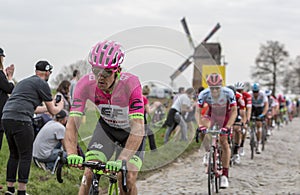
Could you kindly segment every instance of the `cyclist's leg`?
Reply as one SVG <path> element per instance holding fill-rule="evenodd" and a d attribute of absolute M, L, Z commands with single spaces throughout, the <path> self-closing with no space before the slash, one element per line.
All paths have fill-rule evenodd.
<path fill-rule="evenodd" d="M 223 171 L 223 175 L 225 175 L 228 179 L 228 172 L 230 161 L 231 152 L 230 149 L 228 141 L 228 135 L 220 135 L 220 143 L 222 150 L 222 161 Z"/>
<path fill-rule="evenodd" d="M 95 157 L 94 161 L 101 161 L 105 162 L 113 156 L 115 146 L 114 143 L 108 136 L 104 131 L 100 123 L 97 123 L 97 125 L 90 142 L 88 146 L 88 150 L 91 151 L 96 151 L 94 157 Z M 90 169 L 86 168 L 83 175 L 78 195 L 83 195 L 88 194 L 91 184 L 93 174 Z M 87 159 L 88 155 L 86 155 Z"/>
<path fill-rule="evenodd" d="M 126 193 L 123 191 L 122 186 L 122 181 L 121 174 L 118 174 L 118 182 L 120 191 L 120 195 L 130 194 L 131 195 L 137 195 L 137 191 L 136 182 L 138 174 L 138 173 L 140 170 L 141 169 L 144 156 L 145 139 L 144 139 L 141 144 L 138 150 L 134 156 L 128 161 L 127 166 L 128 171 L 127 174 L 127 186 L 128 192 Z"/>

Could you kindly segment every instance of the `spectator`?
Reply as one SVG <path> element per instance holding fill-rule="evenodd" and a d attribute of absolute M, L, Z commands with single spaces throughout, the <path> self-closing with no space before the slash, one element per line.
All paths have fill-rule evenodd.
<path fill-rule="evenodd" d="M 177 99 L 179 95 L 184 94 L 185 90 L 184 87 L 179 87 L 178 92 L 173 98 L 173 103 L 174 103 L 176 99 Z"/>
<path fill-rule="evenodd" d="M 8 190 L 5 194 L 14 194 L 15 191 L 14 184 L 16 180 L 18 170 L 18 194 L 21 195 L 26 194 L 26 185 L 28 181 L 32 156 L 32 152 L 34 136 L 34 131 L 32 123 L 34 112 L 39 113 L 46 112 L 47 110 L 54 115 L 58 113 L 63 107 L 63 101 L 61 101 L 55 105 L 55 101 L 52 100 L 52 96 L 50 88 L 47 82 L 52 72 L 53 66 L 46 61 L 39 61 L 35 66 L 35 75 L 29 77 L 19 82 L 14 89 L 11 95 L 7 101 L 3 109 L 2 123 L 8 143 L 10 153 L 7 165 L 7 171 L 6 178 Z M 39 106 L 44 101 L 46 106 Z"/>
<path fill-rule="evenodd" d="M 64 149 L 64 144 L 65 124 L 66 126 L 68 116 L 67 111 L 63 110 L 61 110 L 57 115 L 56 113 L 54 120 L 51 120 L 44 125 L 41 129 L 36 137 L 34 142 L 33 145 L 33 158 L 40 162 L 42 162 L 46 164 L 46 168 L 50 170 L 52 170 L 55 162 L 58 156 L 58 152 L 62 151 L 62 145 Z M 64 156 L 67 157 L 66 152 L 64 152 Z"/>
<path fill-rule="evenodd" d="M 5 70 L 3 65 L 5 54 L 4 56 L 4 52 L 2 48 L 0 48 L 0 120 L 2 116 L 2 112 L 4 105 L 6 102 L 8 98 L 8 93 L 9 95 L 12 91 L 14 87 L 14 85 L 12 79 L 14 72 L 14 66 L 13 64 L 8 67 Z M 1 151 L 4 129 L 2 128 L 1 119 L 0 121 L 0 149 Z"/>
<path fill-rule="evenodd" d="M 57 91 L 56 95 L 54 96 L 61 95 L 64 102 L 64 109 L 69 112 L 70 110 L 71 103 L 70 102 L 70 87 L 71 83 L 69 81 L 65 80 L 63 80 L 59 85 L 56 91 Z"/>
<path fill-rule="evenodd" d="M 155 137 L 152 130 L 151 130 L 149 125 L 147 123 L 147 115 L 153 112 L 161 103 L 156 101 L 154 106 L 150 108 L 148 98 L 147 100 L 147 95 L 149 95 L 150 91 L 150 89 L 148 85 L 145 85 L 142 90 L 143 95 L 144 107 L 144 123 L 145 133 L 148 138 L 150 147 L 150 150 L 155 151 L 157 149 L 155 141 Z"/>
<path fill-rule="evenodd" d="M 71 83 L 70 88 L 70 99 L 72 103 L 73 100 L 74 90 L 78 80 L 80 79 L 80 74 L 79 70 L 75 69 L 73 72 L 73 77 L 70 83 Z"/>
<path fill-rule="evenodd" d="M 184 94 L 179 95 L 177 99 L 176 99 L 168 113 L 167 120 L 166 118 L 165 124 L 167 127 L 164 139 L 164 143 L 167 143 L 172 132 L 177 126 L 179 123 L 181 130 L 181 141 L 187 141 L 187 125 L 182 116 L 181 113 L 188 112 L 192 111 L 193 107 L 191 105 L 191 99 L 194 93 L 194 89 L 192 88 L 188 88 L 185 92 Z"/>

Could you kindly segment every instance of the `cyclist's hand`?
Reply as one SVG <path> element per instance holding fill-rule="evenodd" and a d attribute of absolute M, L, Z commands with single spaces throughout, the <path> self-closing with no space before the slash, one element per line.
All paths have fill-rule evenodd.
<path fill-rule="evenodd" d="M 117 160 L 115 161 L 108 161 L 106 164 L 106 168 L 107 170 L 117 172 L 121 169 L 122 165 L 122 160 Z"/>
<path fill-rule="evenodd" d="M 230 129 L 225 127 L 223 127 L 222 129 L 221 127 L 220 134 L 223 135 L 228 135 L 230 133 Z"/>
<path fill-rule="evenodd" d="M 71 154 L 67 156 L 67 161 L 69 165 L 73 166 L 77 166 L 82 164 L 83 163 L 83 159 L 82 157 L 75 154 Z"/>
<path fill-rule="evenodd" d="M 261 114 L 257 117 L 261 119 L 262 118 L 266 115 L 263 114 Z"/>

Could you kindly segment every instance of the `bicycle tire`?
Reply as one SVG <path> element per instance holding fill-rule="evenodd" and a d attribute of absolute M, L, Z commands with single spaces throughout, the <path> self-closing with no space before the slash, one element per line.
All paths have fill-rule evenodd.
<path fill-rule="evenodd" d="M 208 176 L 208 193 L 209 195 L 213 194 L 214 190 L 214 180 L 215 176 L 214 169 L 215 166 L 214 161 L 214 147 L 211 147 L 209 154 L 208 167 L 208 174 L 207 172 Z"/>
<path fill-rule="evenodd" d="M 215 154 L 215 158 L 216 160 L 214 161 L 218 164 L 216 164 L 216 169 L 217 173 L 215 175 L 215 189 L 216 193 L 218 193 L 220 189 L 221 181 L 222 169 L 223 169 L 222 164 L 221 155 L 222 157 L 222 151 L 220 146 L 217 150 L 217 154 Z"/>
<path fill-rule="evenodd" d="M 266 140 L 267 138 L 267 130 L 265 125 L 263 125 L 262 134 L 262 151 L 264 151 L 265 147 Z"/>
<path fill-rule="evenodd" d="M 251 159 L 255 158 L 254 157 L 254 152 L 256 151 L 254 151 L 256 146 L 255 135 L 256 137 L 255 133 L 255 129 L 252 128 L 250 134 L 250 141 L 251 155 Z"/>
<path fill-rule="evenodd" d="M 88 195 L 98 195 L 99 193 L 99 183 L 101 176 L 102 175 L 96 175 L 98 174 L 93 173 L 92 183 L 91 184 Z"/>

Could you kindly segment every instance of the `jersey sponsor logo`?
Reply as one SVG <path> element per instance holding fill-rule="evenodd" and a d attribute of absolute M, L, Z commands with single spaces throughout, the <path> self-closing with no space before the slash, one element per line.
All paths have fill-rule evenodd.
<path fill-rule="evenodd" d="M 91 148 L 95 148 L 99 149 L 103 148 L 103 145 L 99 143 L 95 142 L 91 145 L 90 149 Z"/>
<path fill-rule="evenodd" d="M 203 99 L 202 98 L 198 100 L 198 102 L 201 106 L 203 103 Z"/>
<path fill-rule="evenodd" d="M 101 115 L 108 116 L 115 118 L 115 117 L 122 116 L 123 114 L 123 110 L 121 109 L 113 108 L 115 109 L 108 107 L 102 107 L 101 110 Z"/>
<path fill-rule="evenodd" d="M 142 108 L 143 106 L 142 107 L 143 103 L 140 99 L 134 99 L 130 106 L 130 110 L 138 110 Z"/>
<path fill-rule="evenodd" d="M 230 102 L 232 102 L 236 99 L 234 97 L 230 97 Z"/>
<path fill-rule="evenodd" d="M 82 106 L 82 100 L 77 98 L 76 97 L 73 101 L 72 106 L 74 108 L 78 108 Z"/>

